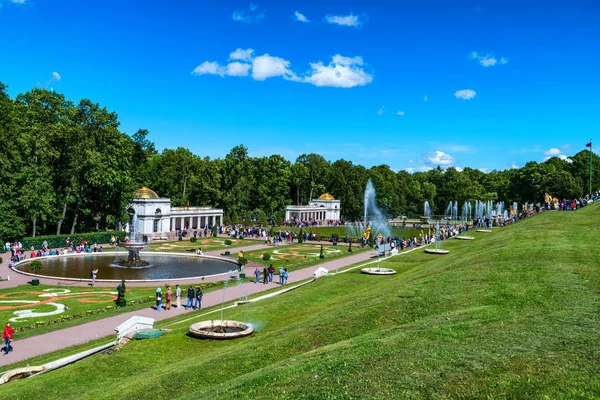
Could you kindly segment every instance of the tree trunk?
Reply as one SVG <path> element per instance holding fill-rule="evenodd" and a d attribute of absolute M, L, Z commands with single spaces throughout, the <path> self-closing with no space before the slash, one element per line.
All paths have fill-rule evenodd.
<path fill-rule="evenodd" d="M 36 235 L 36 223 L 37 217 L 34 217 L 33 222 L 33 228 L 32 237 L 35 237 Z"/>
<path fill-rule="evenodd" d="M 83 188 L 83 186 L 80 186 L 80 191 L 79 189 L 80 194 L 78 197 L 76 208 L 72 225 L 71 230 L 71 234 L 72 236 L 75 232 L 78 220 L 80 210 L 81 200 L 81 196 Z"/>
<path fill-rule="evenodd" d="M 68 200 L 70 196 L 70 189 L 68 194 L 63 205 L 63 208 L 60 220 L 58 222 L 57 226 L 57 230 L 56 234 L 60 236 L 61 232 L 62 225 L 66 216 L 66 215 Z"/>
<path fill-rule="evenodd" d="M 297 188 L 297 205 L 300 205 L 300 186 L 298 183 Z"/>

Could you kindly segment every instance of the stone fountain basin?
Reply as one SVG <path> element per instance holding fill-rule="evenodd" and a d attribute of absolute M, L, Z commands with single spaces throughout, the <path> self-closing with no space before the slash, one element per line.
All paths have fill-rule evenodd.
<path fill-rule="evenodd" d="M 473 240 L 476 238 L 469 236 L 456 236 L 453 238 L 460 240 Z"/>
<path fill-rule="evenodd" d="M 441 255 L 448 254 L 449 252 L 449 250 L 441 249 L 431 249 L 427 248 L 426 250 L 425 248 L 425 253 Z"/>
<path fill-rule="evenodd" d="M 362 270 L 361 268 L 361 273 L 373 275 L 392 275 L 397 273 L 394 269 L 384 268 L 363 268 Z"/>
<path fill-rule="evenodd" d="M 478 232 L 491 233 L 492 231 L 493 230 L 485 229 L 477 229 L 476 231 Z"/>
<path fill-rule="evenodd" d="M 254 327 L 249 324 L 232 320 L 210 320 L 192 324 L 189 328 L 190 335 L 197 338 L 220 340 L 234 339 L 251 335 L 254 331 Z"/>

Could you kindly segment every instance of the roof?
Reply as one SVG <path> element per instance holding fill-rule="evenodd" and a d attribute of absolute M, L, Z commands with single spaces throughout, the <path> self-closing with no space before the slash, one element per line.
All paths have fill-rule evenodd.
<path fill-rule="evenodd" d="M 134 192 L 134 198 L 139 199 L 158 199 L 159 197 L 156 192 L 145 186 L 143 186 Z"/>
<path fill-rule="evenodd" d="M 335 200 L 333 196 L 331 194 L 327 193 L 320 195 L 318 199 L 319 200 Z"/>

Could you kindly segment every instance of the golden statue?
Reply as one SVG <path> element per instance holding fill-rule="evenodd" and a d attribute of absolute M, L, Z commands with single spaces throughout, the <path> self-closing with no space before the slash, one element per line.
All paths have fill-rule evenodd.
<path fill-rule="evenodd" d="M 544 196 L 544 200 L 547 204 L 548 203 L 552 202 L 552 196 L 547 193 L 546 192 Z"/>
<path fill-rule="evenodd" d="M 363 233 L 363 237 L 368 241 L 370 239 L 371 233 L 371 227 L 369 226 L 367 226 Z"/>

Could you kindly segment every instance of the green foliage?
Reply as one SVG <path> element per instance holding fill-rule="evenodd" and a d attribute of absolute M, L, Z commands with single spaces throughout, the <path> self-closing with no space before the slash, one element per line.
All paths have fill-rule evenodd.
<path fill-rule="evenodd" d="M 234 209 L 231 214 L 231 223 L 234 225 L 239 225 L 240 223 L 240 219 L 238 215 Z"/>
<path fill-rule="evenodd" d="M 230 246 L 232 244 L 232 240 L 228 239 L 227 238 L 224 242 L 224 243 L 226 246 Z"/>
<path fill-rule="evenodd" d="M 197 238 L 192 236 L 190 239 L 191 244 L 192 243 L 196 243 L 197 242 Z"/>
<path fill-rule="evenodd" d="M 276 226 L 282 226 L 284 222 L 285 215 L 284 211 L 280 210 L 276 212 L 275 217 L 275 222 Z"/>
<path fill-rule="evenodd" d="M 29 263 L 29 267 L 31 271 L 35 274 L 37 274 L 40 269 L 41 271 L 42 267 L 42 262 L 38 260 L 34 260 Z"/>
<path fill-rule="evenodd" d="M 265 212 L 261 210 L 259 214 L 258 224 L 263 228 L 268 226 L 267 216 Z"/>
<path fill-rule="evenodd" d="M 262 255 L 262 259 L 265 261 L 267 261 L 271 259 L 272 257 L 270 253 L 265 253 Z"/>
<path fill-rule="evenodd" d="M 0 254 L 2 254 L 6 252 L 5 247 L 5 243 L 4 241 L 0 239 Z"/>
<path fill-rule="evenodd" d="M 352 240 L 350 240 L 349 243 L 348 248 L 348 252 L 353 252 L 352 247 Z"/>
<path fill-rule="evenodd" d="M 298 243 L 302 243 L 303 241 L 303 237 L 304 233 L 302 229 L 303 228 L 301 228 L 298 233 Z"/>
<path fill-rule="evenodd" d="M 183 237 L 181 234 L 178 239 L 179 241 L 183 241 Z"/>
<path fill-rule="evenodd" d="M 125 233 L 121 231 L 107 231 L 105 232 L 100 232 L 66 235 L 59 235 L 41 236 L 24 238 L 20 240 L 24 248 L 28 249 L 33 246 L 36 249 L 40 249 L 44 240 L 46 240 L 49 248 L 62 248 L 66 247 L 66 239 L 70 237 L 71 243 L 78 245 L 83 241 L 87 241 L 90 245 L 94 243 L 102 244 L 109 243 L 111 236 L 119 237 L 122 242 L 125 237 Z"/>
<path fill-rule="evenodd" d="M 248 262 L 247 258 L 243 257 L 238 257 L 237 264 L 241 267 L 245 266 Z"/>

